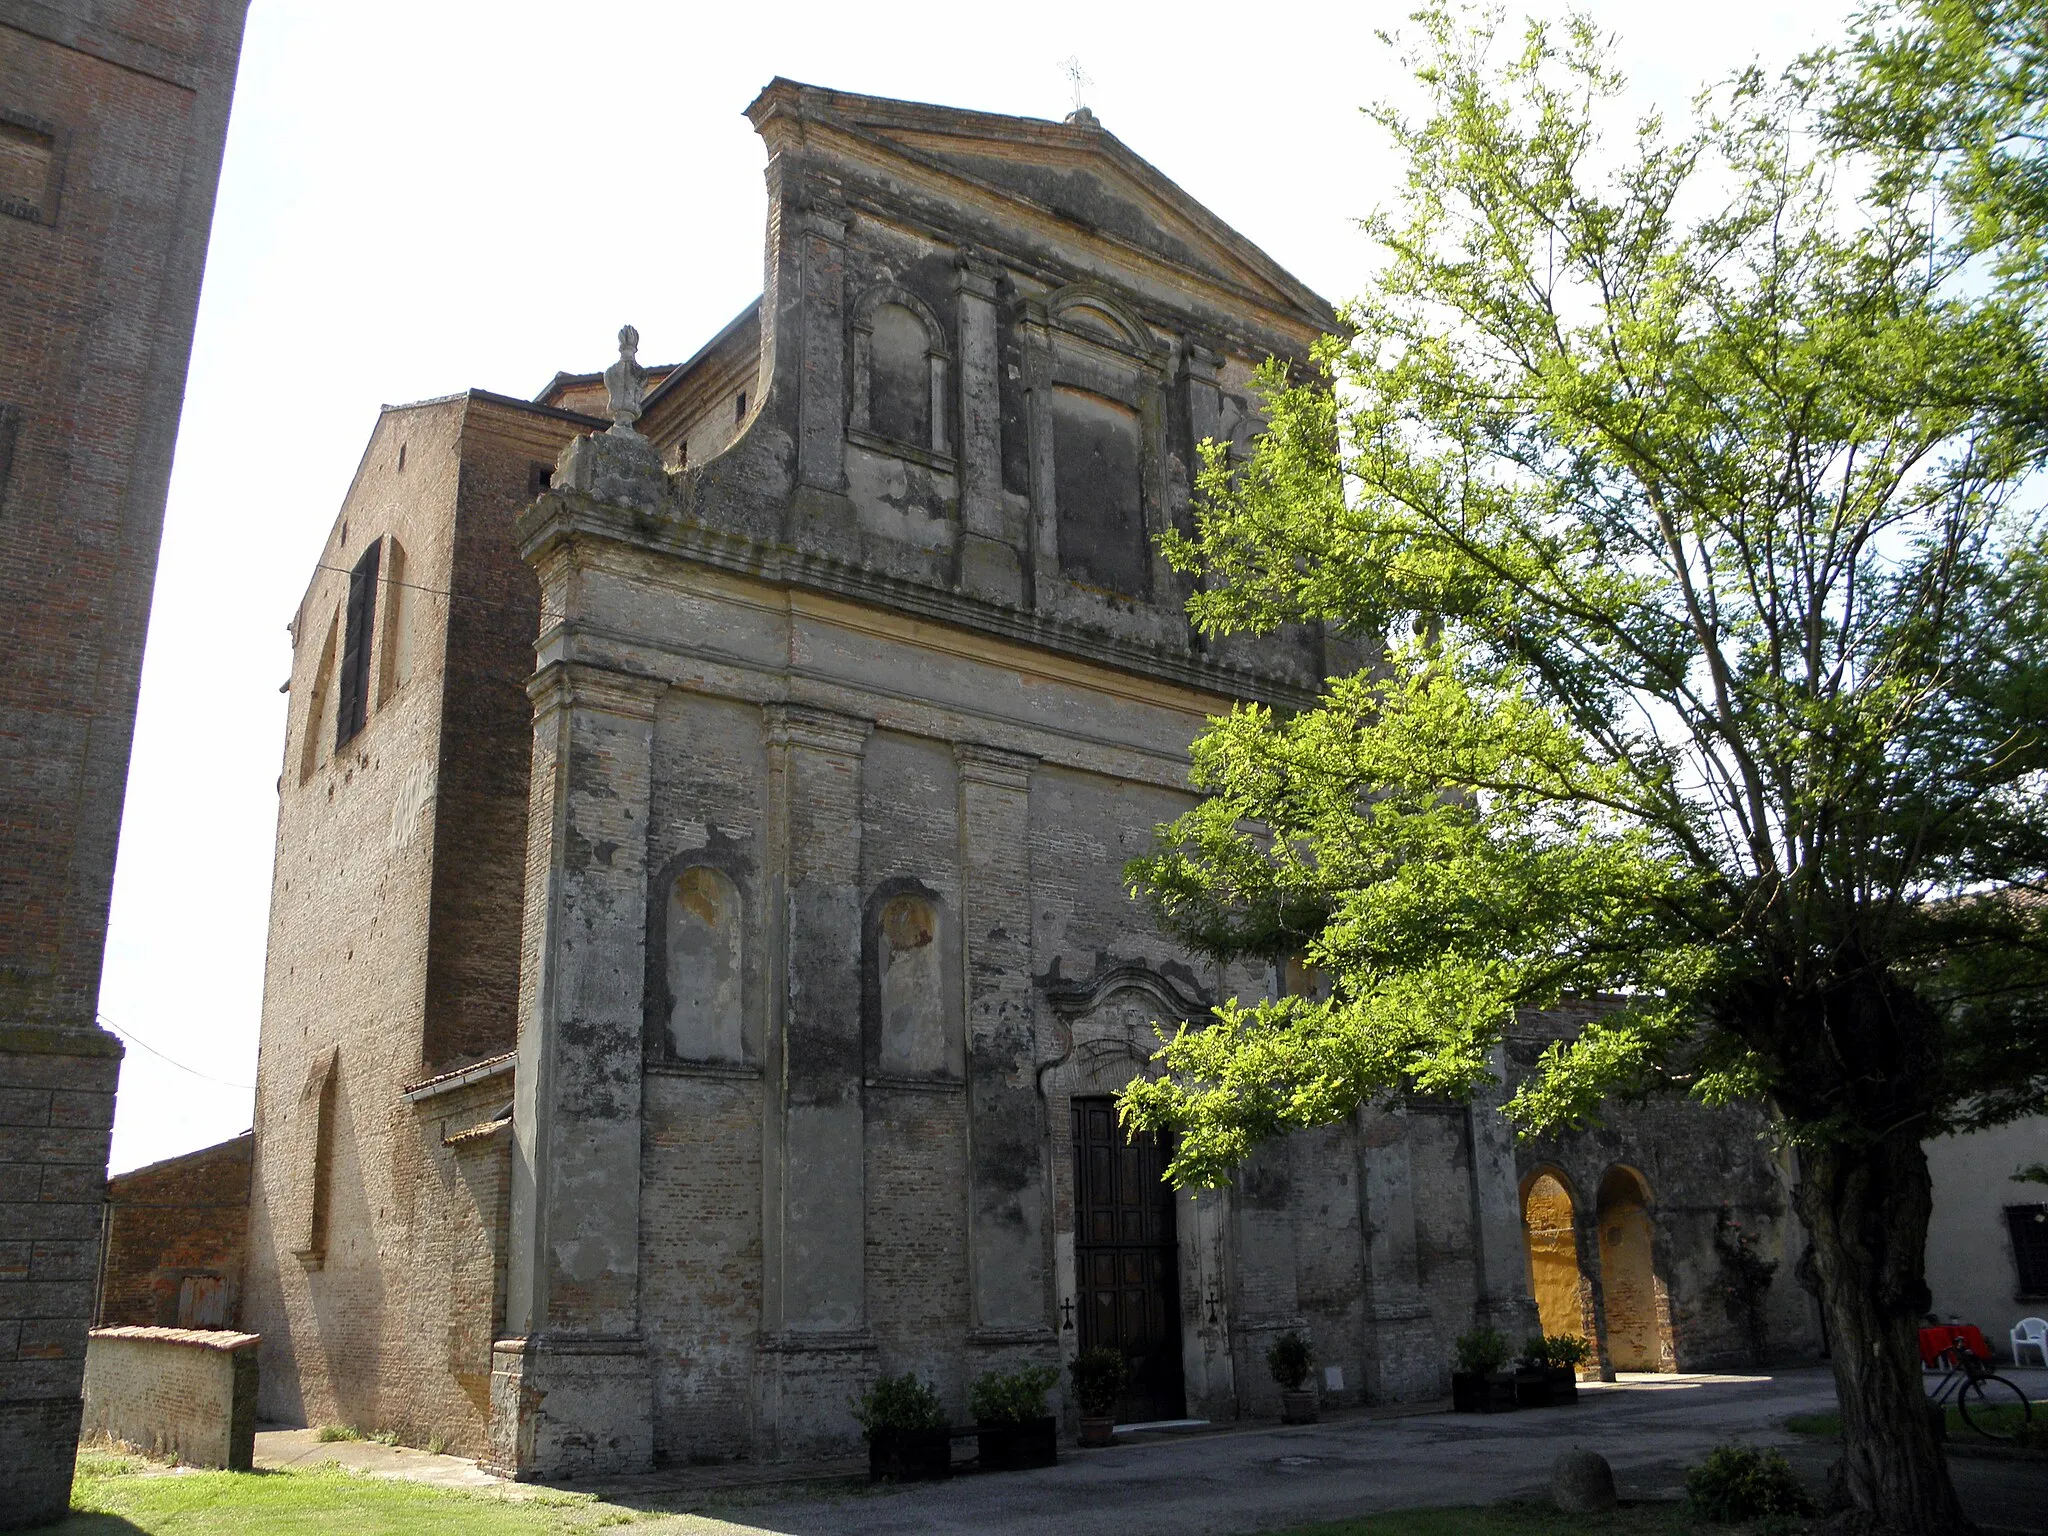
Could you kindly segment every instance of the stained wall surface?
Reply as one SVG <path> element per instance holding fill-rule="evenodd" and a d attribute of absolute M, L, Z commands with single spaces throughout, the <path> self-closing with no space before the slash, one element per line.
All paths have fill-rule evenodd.
<path fill-rule="evenodd" d="M 1455 1338 L 1478 1323 L 1520 1339 L 1536 1327 L 1520 1190 L 1531 1168 L 1497 1107 L 1414 1099 L 1261 1149 L 1229 1189 L 1103 1202 L 1076 1163 L 1117 1146 L 1075 1141 L 1075 1117 L 1155 1066 L 1159 1030 L 1300 980 L 1262 965 L 1219 966 L 1169 943 L 1128 895 L 1123 866 L 1192 803 L 1187 748 L 1208 718 L 1247 698 L 1294 708 L 1366 650 L 1315 628 L 1226 643 L 1195 635 L 1158 536 L 1188 526 L 1197 445 L 1256 432 L 1251 373 L 1268 356 L 1299 360 L 1335 319 L 1325 304 L 1086 117 L 1055 125 L 775 83 L 750 109 L 769 157 L 765 294 L 687 364 L 652 370 L 637 427 L 562 416 L 605 401 L 599 374 L 558 374 L 528 416 L 557 425 L 559 459 L 528 481 L 470 447 L 478 396 L 386 413 L 324 563 L 346 572 L 386 532 L 457 606 L 423 603 L 408 686 L 337 762 L 300 721 L 337 708 L 321 682 L 345 595 L 324 573 L 300 614 L 266 1000 L 250 1295 L 265 1335 L 265 1412 L 429 1434 L 516 1477 L 582 1477 L 706 1459 L 837 1455 L 859 1441 L 848 1401 L 884 1372 L 923 1375 L 957 1421 L 981 1372 L 1068 1361 L 1092 1331 L 1142 1326 L 1150 1409 L 1222 1420 L 1278 1408 L 1265 1351 L 1289 1330 L 1308 1337 L 1329 1400 L 1414 1401 L 1442 1393 Z M 459 595 L 476 568 L 503 582 L 470 682 L 454 680 Z M 449 499 L 495 474 L 491 516 L 450 541 Z M 526 705 L 459 715 L 455 696 L 510 700 Z M 398 832 L 393 806 L 417 808 L 418 840 Z"/>

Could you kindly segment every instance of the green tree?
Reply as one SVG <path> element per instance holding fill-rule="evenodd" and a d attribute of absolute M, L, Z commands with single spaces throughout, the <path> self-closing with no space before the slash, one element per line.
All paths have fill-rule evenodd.
<path fill-rule="evenodd" d="M 2048 25 L 2036 0 L 1889 0 L 1855 16 L 1845 48 L 1810 61 L 1809 69 L 1824 71 L 1837 86 L 1827 125 L 1835 140 L 1879 157 L 1892 195 L 1920 193 L 1932 186 L 1960 224 L 1951 239 L 1989 261 L 2001 282 L 2037 301 L 2048 296 L 2048 78 Z"/>
<path fill-rule="evenodd" d="M 1269 429 L 1243 465 L 1209 447 L 1193 537 L 1168 541 L 1173 560 L 1203 577 L 1192 615 L 1210 633 L 1316 621 L 1376 645 L 1372 666 L 1331 682 L 1319 707 L 1286 719 L 1252 706 L 1215 721 L 1192 749 L 1200 802 L 1128 874 L 1169 931 L 1213 956 L 1301 955 L 1330 979 L 1327 994 L 1229 1005 L 1164 1045 L 1166 1076 L 1125 1090 L 1129 1124 L 1178 1130 L 1177 1183 L 1222 1182 L 1258 1141 L 1406 1092 L 1465 1093 L 1487 1080 L 1514 1012 L 1597 993 L 1613 1006 L 1518 1086 L 1508 1111 L 1529 1130 L 1589 1122 L 1609 1098 L 1664 1090 L 1760 1101 L 1800 1157 L 1796 1204 L 1811 1237 L 1843 1411 L 1845 1493 L 1901 1531 L 1966 1528 L 1924 1412 L 1916 1346 L 1930 1188 L 1922 1139 L 2040 1110 L 2048 1100 L 2048 941 L 2032 899 L 2048 875 L 2048 639 L 2042 530 L 2024 492 L 2044 444 L 2020 415 L 1980 403 L 2040 396 L 2042 359 L 2022 308 L 1970 279 L 1971 256 L 1929 233 L 1929 182 L 1820 141 L 1826 95 L 1752 72 L 1709 98 L 1676 130 L 1651 117 L 1616 139 L 1600 132 L 1622 88 L 1592 27 L 1532 28 L 1512 48 L 1439 12 L 1424 15 L 1413 61 L 1427 109 L 1375 112 L 1407 167 L 1399 206 L 1368 223 L 1383 262 L 1309 378 L 1263 375 Z"/>

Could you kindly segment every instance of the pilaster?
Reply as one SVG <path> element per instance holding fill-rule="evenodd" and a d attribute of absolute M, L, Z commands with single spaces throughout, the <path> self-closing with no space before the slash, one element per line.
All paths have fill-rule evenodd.
<path fill-rule="evenodd" d="M 1029 574 L 1033 606 L 1042 611 L 1053 607 L 1053 584 L 1060 572 L 1056 509 L 1053 412 L 1053 349 L 1049 315 L 1041 302 L 1025 301 L 1016 327 L 1024 359 L 1029 491 L 1031 513 Z"/>
<path fill-rule="evenodd" d="M 1505 1100 L 1505 1054 L 1496 1047 L 1492 1060 L 1494 1083 L 1474 1094 L 1467 1111 L 1472 1147 L 1472 1191 L 1478 1284 L 1477 1310 L 1480 1323 L 1497 1328 L 1511 1340 L 1518 1340 L 1537 1330 L 1537 1312 L 1531 1291 L 1512 1127 L 1501 1110 Z"/>
<path fill-rule="evenodd" d="M 772 1108 L 766 1127 L 764 1214 L 764 1407 L 779 1456 L 822 1448 L 855 1432 L 843 1404 L 872 1363 L 865 1302 L 865 1168 L 860 956 L 861 778 L 870 722 L 793 704 L 764 707 L 769 763 L 769 846 L 775 987 L 769 1063 Z"/>
<path fill-rule="evenodd" d="M 1029 842 L 1030 780 L 1036 757 L 961 742 L 956 747 L 961 855 L 969 1126 L 969 1252 L 972 1324 L 978 1341 L 995 1344 L 1053 1342 L 1048 1271 L 1044 1108 L 1034 1074 L 1037 1052 L 1033 1019 Z"/>
<path fill-rule="evenodd" d="M 666 686 L 656 680 L 573 663 L 547 664 L 528 687 L 535 714 L 508 1280 L 507 1334 L 494 1353 L 492 1455 L 511 1476 L 546 1477 L 641 1471 L 651 1460 L 651 1403 L 639 1314 L 639 1240 L 646 831 L 653 715 Z"/>
<path fill-rule="evenodd" d="M 1001 268 L 964 252 L 957 259 L 956 289 L 961 441 L 959 448 L 960 521 L 960 584 L 972 593 L 1013 605 L 1021 604 L 1023 567 L 1006 519 L 1001 487 L 1000 376 L 996 305 Z"/>
<path fill-rule="evenodd" d="M 1399 1107 L 1362 1110 L 1359 1117 L 1360 1180 L 1366 1287 L 1367 1377 L 1365 1387 L 1368 1400 L 1399 1401 L 1433 1397 L 1441 1393 L 1443 1365 L 1439 1358 L 1429 1310 L 1420 1288 L 1412 1148 L 1407 1113 Z"/>
<path fill-rule="evenodd" d="M 798 337 L 800 362 L 797 458 L 799 488 L 836 497 L 845 493 L 844 441 L 846 410 L 844 255 L 846 221 L 827 208 L 806 208 L 793 220 L 801 267 L 802 299 Z"/>

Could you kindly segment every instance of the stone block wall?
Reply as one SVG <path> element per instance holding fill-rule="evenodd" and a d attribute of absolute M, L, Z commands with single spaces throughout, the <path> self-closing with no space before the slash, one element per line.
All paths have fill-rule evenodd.
<path fill-rule="evenodd" d="M 246 1132 L 227 1141 L 115 1177 L 108 1181 L 105 1232 L 95 1323 L 97 1327 L 146 1326 L 211 1329 L 231 1327 L 237 1322 L 247 1235 L 253 1133 Z"/>
<path fill-rule="evenodd" d="M 258 1394 L 258 1337 L 233 1331 L 138 1327 L 93 1329 L 88 1346 L 84 1386 L 83 1434 L 88 1438 L 103 1437 L 185 1465 L 242 1471 L 251 1470 Z"/>

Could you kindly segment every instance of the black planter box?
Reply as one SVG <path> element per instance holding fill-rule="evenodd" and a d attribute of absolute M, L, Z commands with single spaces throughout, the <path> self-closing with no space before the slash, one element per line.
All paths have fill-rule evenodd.
<path fill-rule="evenodd" d="M 1505 1372 L 1478 1373 L 1474 1372 L 1454 1372 L 1452 1378 L 1454 1410 L 1460 1412 L 1482 1413 L 1511 1411 L 1517 1406 L 1515 1375 Z"/>
<path fill-rule="evenodd" d="M 1513 1374 L 1513 1387 L 1515 1406 L 1522 1409 L 1545 1408 L 1553 1405 L 1553 1380 L 1550 1371 L 1542 1368 L 1517 1369 Z"/>
<path fill-rule="evenodd" d="M 871 1480 L 911 1481 L 944 1479 L 950 1475 L 952 1430 L 942 1427 L 934 1429 L 881 1429 L 869 1436 Z"/>
<path fill-rule="evenodd" d="M 1578 1400 L 1577 1373 L 1573 1366 L 1546 1368 L 1545 1373 L 1550 1383 L 1550 1401 L 1553 1406 L 1575 1405 Z"/>
<path fill-rule="evenodd" d="M 1053 1416 L 1045 1416 L 1017 1423 L 981 1423 L 977 1425 L 979 1467 L 984 1470 L 1018 1470 L 1054 1466 L 1057 1462 L 1058 1423 Z"/>

